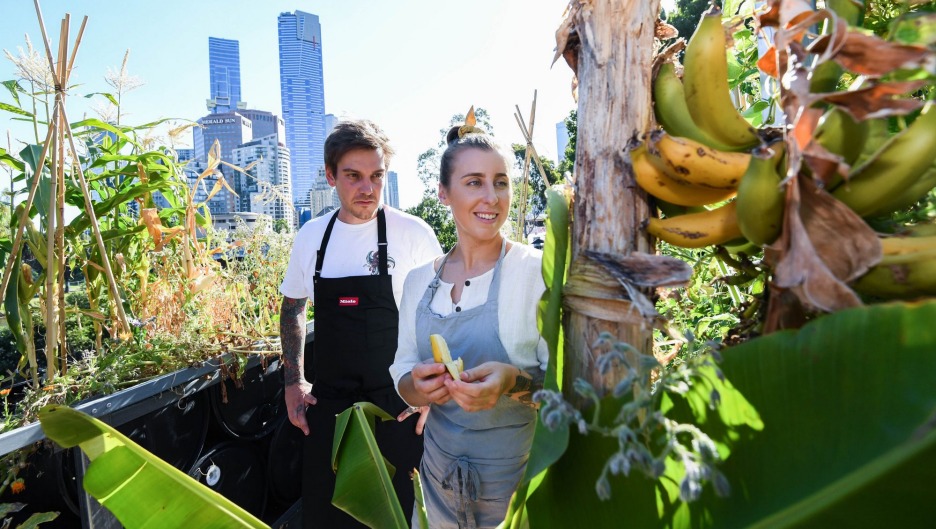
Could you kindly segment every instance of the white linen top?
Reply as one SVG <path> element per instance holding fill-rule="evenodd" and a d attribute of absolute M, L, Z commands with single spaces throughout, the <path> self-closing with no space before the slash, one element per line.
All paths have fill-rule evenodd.
<path fill-rule="evenodd" d="M 542 276 L 542 251 L 514 242 L 504 258 L 501 268 L 498 321 L 500 339 L 512 364 L 522 369 L 537 367 L 545 372 L 548 359 L 548 349 L 537 328 L 537 305 L 546 288 Z M 435 273 L 435 258 L 411 271 L 406 278 L 400 309 L 398 346 L 394 362 L 390 367 L 390 373 L 398 392 L 400 380 L 420 361 L 416 341 L 416 309 Z M 430 310 L 444 317 L 455 311 L 456 306 L 463 310 L 471 309 L 484 303 L 493 278 L 493 269 L 481 275 L 468 280 L 457 305 L 452 302 L 451 292 L 454 285 L 442 281 L 430 305 Z"/>

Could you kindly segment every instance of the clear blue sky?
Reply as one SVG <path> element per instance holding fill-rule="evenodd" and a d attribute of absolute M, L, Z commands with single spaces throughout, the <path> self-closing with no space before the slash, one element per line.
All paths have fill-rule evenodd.
<path fill-rule="evenodd" d="M 398 153 L 390 169 L 399 173 L 403 207 L 414 205 L 422 191 L 416 175 L 416 157 L 439 141 L 439 129 L 446 127 L 453 114 L 466 112 L 471 104 L 489 110 L 495 133 L 502 142 L 523 143 L 512 113 L 517 104 L 527 120 L 534 91 L 538 91 L 534 144 L 541 155 L 556 159 L 555 125 L 576 107 L 570 92 L 572 73 L 562 60 L 550 67 L 555 45 L 554 35 L 568 0 L 474 0 L 467 2 L 420 0 L 317 0 L 311 1 L 183 0 L 104 2 L 97 0 L 40 0 L 53 48 L 57 45 L 60 21 L 66 12 L 72 14 L 72 40 L 84 15 L 89 17 L 71 81 L 78 84 L 68 108 L 73 121 L 91 112 L 82 94 L 110 90 L 103 80 L 108 68 L 119 69 L 125 50 L 130 49 L 129 71 L 146 83 L 125 98 L 126 122 L 138 124 L 164 117 L 195 119 L 206 114 L 205 101 L 209 95 L 208 64 L 208 36 L 239 40 L 243 97 L 251 107 L 281 113 L 278 68 L 277 17 L 280 12 L 301 10 L 319 15 L 322 28 L 326 111 L 341 117 L 359 117 L 373 119 L 386 129 Z M 4 0 L 0 28 L 0 47 L 15 54 L 27 33 L 37 48 L 43 49 L 33 0 Z M 8 113 L 0 112 L 0 132 L 5 147 L 7 129 L 16 137 L 29 138 Z M 13 64 L 0 57 L 0 81 L 14 78 Z M 5 90 L 0 101 L 11 102 Z"/>

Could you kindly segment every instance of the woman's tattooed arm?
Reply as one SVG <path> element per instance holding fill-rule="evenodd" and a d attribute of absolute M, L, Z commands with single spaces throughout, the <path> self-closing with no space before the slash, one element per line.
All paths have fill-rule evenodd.
<path fill-rule="evenodd" d="M 507 391 L 506 395 L 515 400 L 523 404 L 531 407 L 538 408 L 538 404 L 532 400 L 533 393 L 544 388 L 545 372 L 537 367 L 526 370 L 517 369 L 517 373 L 513 387 Z"/>
<path fill-rule="evenodd" d="M 284 297 L 281 307 L 280 322 L 280 332 L 283 357 L 285 382 L 287 386 L 299 383 L 303 378 L 304 352 L 306 328 L 305 318 L 307 298 L 296 299 Z"/>

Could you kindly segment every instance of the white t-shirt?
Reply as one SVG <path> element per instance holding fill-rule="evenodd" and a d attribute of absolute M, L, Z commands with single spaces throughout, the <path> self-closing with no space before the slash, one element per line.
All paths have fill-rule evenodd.
<path fill-rule="evenodd" d="M 401 301 L 405 278 L 411 269 L 441 254 L 441 248 L 431 227 L 418 217 L 384 206 L 388 244 L 388 272 L 392 277 L 393 293 L 398 307 Z M 321 276 L 327 278 L 374 275 L 378 274 L 377 217 L 363 224 L 348 224 L 336 219 L 326 250 Z M 334 213 L 328 213 L 308 222 L 300 229 L 295 238 L 290 259 L 280 290 L 284 296 L 295 299 L 307 298 L 314 303 L 314 277 L 317 254 L 328 223 Z"/>
<path fill-rule="evenodd" d="M 523 244 L 513 243 L 502 264 L 500 282 L 498 322 L 500 339 L 508 355 L 510 363 L 522 369 L 537 367 L 545 372 L 548 360 L 548 347 L 540 335 L 537 326 L 537 305 L 546 288 L 542 275 L 542 251 Z M 398 346 L 394 362 L 390 367 L 390 373 L 398 392 L 400 379 L 420 361 L 416 341 L 416 309 L 435 273 L 434 259 L 410 271 L 407 278 L 400 310 Z M 493 276 L 493 269 L 469 280 L 469 285 L 464 286 L 458 306 L 463 311 L 483 304 L 487 299 Z M 452 284 L 442 281 L 429 307 L 433 312 L 445 317 L 456 310 L 451 297 Z"/>

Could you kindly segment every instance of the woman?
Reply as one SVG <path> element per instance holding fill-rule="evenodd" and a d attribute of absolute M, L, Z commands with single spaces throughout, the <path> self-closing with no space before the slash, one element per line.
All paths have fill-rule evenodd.
<path fill-rule="evenodd" d="M 473 126 L 471 113 L 467 126 L 453 127 L 447 136 L 448 146 L 441 159 L 439 199 L 451 208 L 459 240 L 449 253 L 409 272 L 400 309 L 400 332 L 395 361 L 390 370 L 400 396 L 413 407 L 431 405 L 425 431 L 425 448 L 420 470 L 429 524 L 432 529 L 496 527 L 504 518 L 510 497 L 522 478 L 537 417 L 531 394 L 541 388 L 549 352 L 536 327 L 536 305 L 545 289 L 541 273 L 542 252 L 508 240 L 500 233 L 510 210 L 512 191 L 508 168 L 512 157 L 500 149 L 489 136 Z M 465 369 L 455 381 L 442 364 L 433 362 L 429 336 L 438 333 L 445 338 L 454 358 L 463 358 Z"/>

